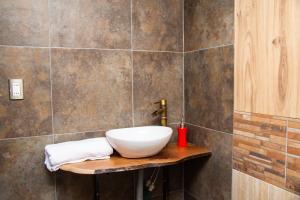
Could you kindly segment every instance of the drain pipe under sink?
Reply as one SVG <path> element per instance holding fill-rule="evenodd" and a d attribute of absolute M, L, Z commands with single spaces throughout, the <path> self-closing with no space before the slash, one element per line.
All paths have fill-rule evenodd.
<path fill-rule="evenodd" d="M 138 174 L 137 185 L 136 196 L 136 200 L 143 200 L 143 183 L 144 171 L 145 170 L 142 169 L 138 170 Z"/>

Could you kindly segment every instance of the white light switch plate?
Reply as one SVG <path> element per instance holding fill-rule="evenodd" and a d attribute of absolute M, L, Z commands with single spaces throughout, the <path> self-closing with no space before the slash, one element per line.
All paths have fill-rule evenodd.
<path fill-rule="evenodd" d="M 10 93 L 10 99 L 13 100 L 20 100 L 24 99 L 23 88 L 23 80 L 21 79 L 9 79 Z"/>

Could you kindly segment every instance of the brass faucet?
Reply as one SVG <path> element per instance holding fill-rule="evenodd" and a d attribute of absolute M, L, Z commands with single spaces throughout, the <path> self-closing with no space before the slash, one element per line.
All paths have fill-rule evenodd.
<path fill-rule="evenodd" d="M 168 100 L 164 99 L 159 100 L 161 101 L 155 102 L 155 104 L 159 104 L 160 106 L 160 108 L 152 113 L 152 116 L 156 116 L 160 115 L 160 118 L 161 126 L 167 126 L 167 101 Z"/>

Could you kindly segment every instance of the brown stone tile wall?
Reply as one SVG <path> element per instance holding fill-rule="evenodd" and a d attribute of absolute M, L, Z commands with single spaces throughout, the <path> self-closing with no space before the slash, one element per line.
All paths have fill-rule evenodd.
<path fill-rule="evenodd" d="M 0 43 L 1 45 L 34 46 L 48 46 L 49 42 L 49 35 L 48 0 L 39 0 L 41 1 L 31 0 L 16 1 L 6 0 L 2 0 L 0 8 Z"/>
<path fill-rule="evenodd" d="M 184 28 L 184 51 L 191 51 L 225 45 L 233 44 L 234 30 L 234 0 L 185 0 L 184 11 L 184 21 L 185 19 Z"/>
<path fill-rule="evenodd" d="M 233 112 L 234 52 L 233 41 L 233 32 L 234 0 L 184 0 L 184 94 L 185 120 L 189 125 L 188 137 L 189 142 L 206 146 L 212 150 L 212 156 L 208 159 L 200 159 L 186 163 L 184 168 L 185 178 L 184 193 L 185 199 L 197 200 L 204 199 L 212 199 L 216 200 L 231 199 L 231 188 L 232 148 Z"/>
<path fill-rule="evenodd" d="M 194 52 L 190 52 L 185 54 L 185 100 L 185 118 L 187 122 L 205 127 L 224 132 L 232 133 L 233 103 L 233 46 L 227 46 L 225 47 L 208 49 Z"/>
<path fill-rule="evenodd" d="M 32 136 L 47 135 L 52 134 L 51 94 L 50 73 L 50 68 L 49 49 L 25 48 L 18 48 L 10 46 L 12 47 L 0 47 L 0 139 Z M 24 80 L 24 101 L 9 101 L 8 78 L 20 78 L 21 76 Z"/>
<path fill-rule="evenodd" d="M 172 51 L 183 52 L 183 28 L 182 30 L 183 22 L 183 0 L 150 0 L 132 0 L 133 5 L 133 22 L 132 26 L 133 30 L 132 41 L 132 48 L 136 50 L 151 50 Z"/>
<path fill-rule="evenodd" d="M 233 168 L 282 188 L 287 189 L 299 195 L 300 183 L 300 159 L 299 155 L 300 141 L 298 136 L 300 132 L 300 126 L 299 121 L 291 119 L 260 114 L 252 113 L 235 112 L 234 115 L 233 163 Z"/>
<path fill-rule="evenodd" d="M 102 136 L 107 129 L 143 125 L 157 124 L 159 120 L 152 118 L 151 113 L 158 108 L 152 104 L 162 98 L 169 100 L 169 124 L 175 129 L 183 112 L 183 0 L 153 1 L 141 0 L 103 0 L 97 1 L 85 0 L 73 1 L 53 0 L 49 1 L 43 0 L 38 1 L 28 0 L 17 1 L 3 0 L 0 4 L 0 148 L 0 200 L 20 199 L 43 200 L 88 199 L 92 198 L 93 187 L 92 176 L 82 176 L 66 173 L 48 173 L 43 164 L 45 144 Z M 102 199 L 133 199 L 134 185 L 133 172 L 102 175 L 101 195 Z M 8 82 L 9 78 L 24 78 L 24 101 L 9 101 Z M 182 167 L 175 167 L 169 172 L 172 179 L 170 195 L 176 196 L 180 200 L 183 195 Z M 160 183 L 152 198 L 160 198 L 162 192 Z M 172 140 L 176 140 L 175 133 Z"/>
<path fill-rule="evenodd" d="M 170 123 L 179 122 L 181 119 L 183 112 L 182 108 L 183 102 L 183 90 L 182 86 L 183 82 L 183 69 L 182 71 L 183 56 L 180 52 L 176 54 L 167 52 L 155 52 L 151 53 L 147 52 L 133 52 L 133 70 L 134 82 L 133 87 L 134 109 L 134 121 L 136 125 L 147 125 L 155 123 L 159 123 L 158 118 L 152 118 L 151 113 L 157 109 L 158 105 L 153 103 L 158 100 L 164 98 L 168 100 L 168 119 Z"/>
<path fill-rule="evenodd" d="M 92 130 L 105 130 L 110 128 L 127 127 L 132 124 L 132 72 L 131 56 L 130 51 L 118 51 L 114 50 L 108 51 L 95 50 L 61 49 L 52 49 L 51 53 L 52 75 L 53 121 L 53 125 L 54 133 L 59 133 L 80 132 Z"/>
<path fill-rule="evenodd" d="M 131 44 L 130 38 L 131 30 L 131 17 L 130 0 L 116 0 L 112 1 L 108 0 L 96 1 L 88 0 L 82 1 L 70 1 L 68 2 L 60 0 L 51 0 L 49 3 L 51 27 L 51 46 L 57 47 L 100 48 L 129 49 Z"/>

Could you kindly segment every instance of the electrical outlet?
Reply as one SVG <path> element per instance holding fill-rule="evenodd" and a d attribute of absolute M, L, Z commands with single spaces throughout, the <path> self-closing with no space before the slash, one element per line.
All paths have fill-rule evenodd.
<path fill-rule="evenodd" d="M 20 100 L 24 99 L 23 88 L 23 79 L 9 79 L 10 93 L 10 99 L 13 100 Z"/>

